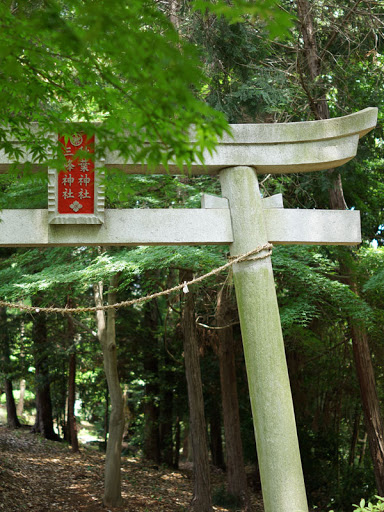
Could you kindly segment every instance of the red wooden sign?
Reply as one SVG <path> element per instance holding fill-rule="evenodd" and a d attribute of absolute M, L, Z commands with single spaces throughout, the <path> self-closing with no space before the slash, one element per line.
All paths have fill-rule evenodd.
<path fill-rule="evenodd" d="M 59 136 L 59 141 L 62 145 L 64 154 L 66 159 L 65 170 L 58 172 L 58 214 L 94 214 L 95 185 L 95 176 L 94 161 L 88 159 L 83 155 L 79 157 L 76 156 L 80 150 L 90 153 L 94 153 L 94 136 L 89 137 L 85 134 L 78 133 L 69 137 L 66 143 L 64 136 Z"/>

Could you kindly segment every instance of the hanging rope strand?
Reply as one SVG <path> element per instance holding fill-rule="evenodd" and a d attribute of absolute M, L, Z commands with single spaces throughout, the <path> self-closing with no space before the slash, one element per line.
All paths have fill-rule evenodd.
<path fill-rule="evenodd" d="M 239 256 L 231 257 L 229 262 L 222 266 L 212 270 L 208 273 L 183 283 L 171 288 L 142 297 L 109 305 L 89 307 L 69 308 L 47 307 L 36 307 L 2 301 L 0 301 L 0 307 L 6 307 L 23 311 L 37 313 L 41 312 L 69 314 L 87 312 L 106 311 L 110 309 L 117 309 L 130 306 L 156 298 L 170 294 L 202 281 L 214 275 L 218 274 L 237 263 L 244 261 L 252 261 L 256 259 L 263 259 L 271 256 L 273 245 L 268 243 Z M 260 254 L 265 250 L 265 254 Z"/>

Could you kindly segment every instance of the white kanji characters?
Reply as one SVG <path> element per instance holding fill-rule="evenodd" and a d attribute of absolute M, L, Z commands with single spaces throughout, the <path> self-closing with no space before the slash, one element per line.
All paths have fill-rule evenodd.
<path fill-rule="evenodd" d="M 63 176 L 62 183 L 64 185 L 68 185 L 70 188 L 74 181 L 74 177 L 70 173 Z"/>
<path fill-rule="evenodd" d="M 91 162 L 85 159 L 81 159 L 79 163 L 80 167 L 80 171 L 83 172 L 88 172 L 89 170 L 89 166 Z"/>
<path fill-rule="evenodd" d="M 85 185 L 83 186 L 87 187 L 91 180 L 89 176 L 85 175 L 81 175 L 78 179 L 78 183 L 81 185 Z"/>
<path fill-rule="evenodd" d="M 66 157 L 70 157 L 73 156 L 73 152 L 71 151 L 71 147 L 67 146 L 66 148 L 65 146 L 65 153 L 64 153 Z"/>
<path fill-rule="evenodd" d="M 63 192 L 63 194 L 62 194 L 64 199 L 74 198 L 74 196 L 72 190 L 70 189 L 65 188 Z"/>
<path fill-rule="evenodd" d="M 88 190 L 81 189 L 79 193 L 78 192 L 78 197 L 81 199 L 90 198 L 91 196 L 89 194 Z"/>
<path fill-rule="evenodd" d="M 73 170 L 75 166 L 72 160 L 70 159 L 68 159 L 65 165 L 66 170 L 71 171 Z"/>

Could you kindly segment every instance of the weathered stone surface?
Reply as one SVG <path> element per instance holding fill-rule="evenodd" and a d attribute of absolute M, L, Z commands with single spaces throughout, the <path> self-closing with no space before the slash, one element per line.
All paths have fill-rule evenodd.
<path fill-rule="evenodd" d="M 265 209 L 264 217 L 269 241 L 273 243 L 286 245 L 291 244 L 342 245 L 355 245 L 361 243 L 361 236 L 360 215 L 360 211 L 313 210 L 291 209 L 273 209 Z"/>
<path fill-rule="evenodd" d="M 227 209 L 229 208 L 229 204 L 227 199 L 225 198 L 204 193 L 201 197 L 201 208 L 206 209 Z"/>
<path fill-rule="evenodd" d="M 262 202 L 263 208 L 267 209 L 276 208 L 284 208 L 283 199 L 283 195 L 280 193 L 272 196 L 262 198 Z"/>
<path fill-rule="evenodd" d="M 241 262 L 232 266 L 239 314 L 255 433 L 265 512 L 304 512 L 308 510 L 291 394 L 271 260 L 264 250 L 264 258 Z M 272 210 L 263 209 L 256 175 L 253 169 L 245 167 L 239 167 L 234 169 L 226 169 L 220 175 L 223 195 L 229 199 L 234 237 L 230 250 L 232 256 L 243 254 L 258 246 L 263 246 L 268 240 L 267 228 L 263 217 Z"/>
<path fill-rule="evenodd" d="M 104 225 L 48 225 L 48 210 L 3 210 L 0 214 L 0 246 L 6 246 L 87 245 L 91 246 L 106 245 L 175 245 L 228 244 L 234 241 L 229 208 L 209 209 L 158 209 L 106 210 Z M 355 245 L 361 242 L 360 225 L 360 214 L 356 211 L 304 210 L 276 208 L 269 208 L 267 203 L 264 213 L 268 241 L 277 244 L 326 244 Z M 250 222 L 255 233 L 260 229 L 250 211 Z"/>
<path fill-rule="evenodd" d="M 351 115 L 333 119 L 293 123 L 284 123 L 231 125 L 232 137 L 224 135 L 212 156 L 207 151 L 204 155 L 204 165 L 197 162 L 192 167 L 191 174 L 216 174 L 225 167 L 242 166 L 253 166 L 258 173 L 273 173 L 306 172 L 337 167 L 344 164 L 355 156 L 359 138 L 376 126 L 377 116 L 377 108 L 368 108 Z M 123 162 L 117 155 L 109 154 L 106 158 L 106 166 L 116 167 L 128 173 L 138 173 L 143 172 L 142 167 Z M 177 168 L 171 165 L 171 173 L 178 173 Z M 163 172 L 160 168 L 156 172 Z"/>
<path fill-rule="evenodd" d="M 201 201 L 201 208 L 213 209 L 215 208 L 220 209 L 225 208 L 229 208 L 229 204 L 227 199 L 222 197 L 206 194 L 202 194 Z M 283 198 L 282 194 L 275 194 L 275 195 L 263 198 L 262 201 L 263 208 L 283 208 Z"/>
<path fill-rule="evenodd" d="M 284 123 L 231 125 L 232 137 L 226 135 L 222 138 L 213 154 L 205 153 L 203 163 L 199 162 L 192 164 L 191 174 L 215 174 L 226 167 L 241 166 L 253 166 L 258 173 L 274 173 L 307 172 L 332 168 L 342 165 L 354 157 L 356 153 L 359 138 L 375 127 L 377 119 L 377 108 L 368 108 L 345 117 L 316 121 L 311 121 L 295 123 Z M 106 155 L 105 166 L 109 168 L 117 168 L 126 173 L 147 173 L 146 166 L 126 162 L 113 152 Z M 6 172 L 11 161 L 0 151 L 0 172 Z M 155 172 L 160 173 L 170 172 L 177 175 L 182 172 L 176 166 L 171 164 L 169 172 L 160 167 Z"/>

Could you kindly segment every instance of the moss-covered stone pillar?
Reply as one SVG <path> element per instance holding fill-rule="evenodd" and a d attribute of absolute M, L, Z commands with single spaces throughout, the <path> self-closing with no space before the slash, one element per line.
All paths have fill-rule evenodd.
<path fill-rule="evenodd" d="M 262 259 L 252 259 L 235 264 L 233 271 L 249 385 L 265 512 L 307 512 L 308 508 L 303 476 L 292 400 L 271 261 L 269 256 Z M 256 172 L 251 167 L 233 167 L 221 171 L 220 176 L 222 195 L 229 200 L 234 240 L 230 248 L 232 256 L 240 255 L 268 242 L 263 215 L 263 210 Z M 259 255 L 266 256 L 265 252 Z"/>

